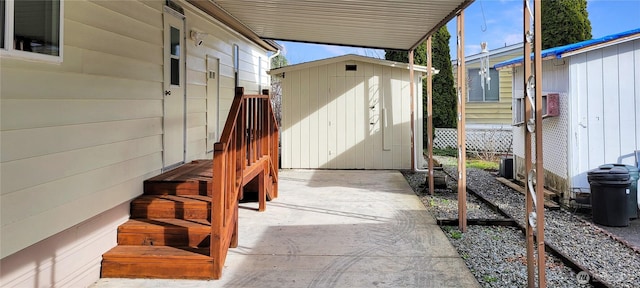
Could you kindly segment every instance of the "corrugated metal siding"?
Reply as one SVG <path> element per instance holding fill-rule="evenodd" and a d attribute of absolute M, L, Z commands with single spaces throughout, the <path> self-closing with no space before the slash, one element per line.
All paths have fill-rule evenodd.
<path fill-rule="evenodd" d="M 410 168 L 411 158 L 409 76 L 409 71 L 363 62 L 345 61 L 286 72 L 283 82 L 282 157 L 282 168 L 367 169 L 387 169 Z M 345 71 L 345 64 L 357 64 L 357 71 Z M 386 135 L 388 143 L 388 150 L 383 149 Z M 418 137 L 422 137 L 422 131 L 418 130 Z"/>

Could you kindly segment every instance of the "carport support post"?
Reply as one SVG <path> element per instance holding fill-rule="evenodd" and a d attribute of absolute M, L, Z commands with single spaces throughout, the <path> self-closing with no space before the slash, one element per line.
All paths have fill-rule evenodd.
<path fill-rule="evenodd" d="M 466 75 L 464 59 L 464 11 L 460 11 L 457 17 L 457 90 L 457 120 L 458 170 L 458 209 L 459 231 L 466 232 L 467 225 L 466 188 L 466 152 L 465 129 L 465 111 L 466 79 Z"/>
<path fill-rule="evenodd" d="M 542 130 L 542 72 L 541 43 L 542 39 L 541 30 L 541 0 L 534 0 L 534 11 L 530 10 L 529 0 L 524 0 L 524 26 L 524 60 L 523 64 L 524 73 L 525 115 L 525 165 L 526 183 L 525 187 L 526 201 L 526 215 L 525 213 L 528 287 L 535 287 L 535 264 L 537 264 L 538 280 L 538 287 L 546 287 L 544 232 L 544 172 L 542 143 L 543 139 Z M 534 45 L 534 69 L 532 72 L 531 49 L 531 44 Z M 535 150 L 535 170 L 533 166 L 533 154 Z M 533 16 L 533 31 L 531 31 L 531 16 Z M 531 146 L 533 139 L 535 143 L 535 148 Z M 537 248 L 537 255 L 534 253 Z"/>
<path fill-rule="evenodd" d="M 415 129 L 414 125 L 415 125 L 414 115 L 415 105 L 414 101 L 415 97 L 415 93 L 414 66 L 414 49 L 410 49 L 408 53 L 409 67 L 410 89 L 410 114 L 411 120 L 410 124 L 411 130 L 411 167 L 416 170 L 416 151 L 414 135 L 415 135 Z"/>
<path fill-rule="evenodd" d="M 427 126 L 428 144 L 427 142 L 428 150 L 428 179 L 429 191 L 431 195 L 434 195 L 434 183 L 433 150 L 433 116 L 432 109 L 433 111 L 432 102 L 432 68 L 432 37 L 428 36 L 426 44 L 427 62 L 427 81 L 426 85 L 427 99 Z"/>

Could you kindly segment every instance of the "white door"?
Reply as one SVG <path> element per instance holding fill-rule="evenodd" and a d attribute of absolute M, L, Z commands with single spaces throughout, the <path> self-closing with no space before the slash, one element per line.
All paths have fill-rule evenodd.
<path fill-rule="evenodd" d="M 206 92 L 207 90 L 206 105 L 207 137 L 207 151 L 210 152 L 213 150 L 213 144 L 218 141 L 220 136 L 219 117 L 219 74 L 219 59 L 207 54 L 207 81 Z"/>
<path fill-rule="evenodd" d="M 164 108 L 163 127 L 164 131 L 163 138 L 163 165 L 165 169 L 183 163 L 185 159 L 185 81 L 184 28 L 184 18 L 165 10 L 164 17 Z"/>

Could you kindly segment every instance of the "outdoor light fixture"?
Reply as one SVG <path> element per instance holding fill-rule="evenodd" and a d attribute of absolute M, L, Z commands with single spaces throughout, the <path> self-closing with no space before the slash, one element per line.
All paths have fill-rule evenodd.
<path fill-rule="evenodd" d="M 204 37 L 208 34 L 192 30 L 190 33 L 190 37 L 193 41 L 194 40 L 196 46 L 200 46 L 204 43 L 203 42 Z"/>

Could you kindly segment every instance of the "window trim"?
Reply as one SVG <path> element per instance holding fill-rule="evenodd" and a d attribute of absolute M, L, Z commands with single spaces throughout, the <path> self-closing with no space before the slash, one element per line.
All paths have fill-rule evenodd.
<path fill-rule="evenodd" d="M 59 17 L 59 45 L 58 50 L 59 52 L 57 56 L 37 53 L 18 50 L 13 49 L 14 23 L 15 13 L 14 0 L 5 0 L 5 20 L 4 43 L 5 47 L 0 48 L 0 57 L 14 58 L 16 59 L 49 63 L 55 63 L 59 64 L 63 62 L 64 48 L 64 0 L 59 0 L 59 10 L 60 8 Z"/>
<path fill-rule="evenodd" d="M 467 86 L 466 93 L 467 91 L 466 99 L 467 103 L 499 103 L 500 101 L 500 73 L 497 69 L 491 68 L 489 73 L 491 74 L 491 70 L 495 71 L 497 75 L 491 79 L 492 82 L 495 78 L 496 83 L 497 81 L 497 85 L 496 85 L 498 90 L 497 94 L 498 98 L 495 100 L 488 100 L 486 99 L 486 95 L 483 91 L 483 99 L 481 100 L 471 100 L 470 95 L 471 89 Z M 469 79 L 471 74 L 477 75 L 480 70 L 480 68 L 467 68 L 467 76 Z M 475 72 L 469 72 L 473 70 Z M 470 78 L 469 80 L 466 81 L 470 81 Z"/>

